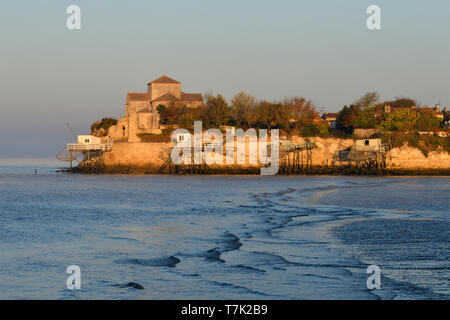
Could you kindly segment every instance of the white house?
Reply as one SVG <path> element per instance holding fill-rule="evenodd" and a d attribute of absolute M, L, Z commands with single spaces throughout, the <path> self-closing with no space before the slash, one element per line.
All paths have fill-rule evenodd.
<path fill-rule="evenodd" d="M 358 152 L 376 152 L 380 150 L 381 148 L 382 142 L 381 144 L 381 139 L 359 139 L 355 141 L 355 144 L 353 149 Z"/>
<path fill-rule="evenodd" d="M 78 144 L 88 145 L 91 144 L 101 144 L 101 138 L 90 135 L 78 135 Z"/>

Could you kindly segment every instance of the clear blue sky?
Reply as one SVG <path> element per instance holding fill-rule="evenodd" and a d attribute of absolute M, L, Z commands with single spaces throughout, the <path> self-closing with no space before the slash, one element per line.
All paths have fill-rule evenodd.
<path fill-rule="evenodd" d="M 68 121 L 77 133 L 87 133 L 92 122 L 106 116 L 123 116 L 125 99 L 127 91 L 145 91 L 147 82 L 165 73 L 182 82 L 184 91 L 223 93 L 228 99 L 243 89 L 259 98 L 274 99 L 300 95 L 313 100 L 317 107 L 330 111 L 336 111 L 368 91 L 378 91 L 382 97 L 411 96 L 423 104 L 439 104 L 450 106 L 450 0 L 370 0 L 354 0 L 234 1 L 193 0 L 189 1 L 112 1 L 0 0 L 0 146 L 0 158 L 53 158 L 72 138 L 64 124 Z M 66 9 L 71 3 L 81 6 L 82 29 L 76 32 L 66 29 Z M 381 7 L 382 30 L 370 31 L 366 28 L 366 7 L 374 3 Z"/>

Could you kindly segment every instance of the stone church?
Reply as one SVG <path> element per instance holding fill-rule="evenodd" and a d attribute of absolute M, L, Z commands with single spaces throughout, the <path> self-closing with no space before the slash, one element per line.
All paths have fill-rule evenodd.
<path fill-rule="evenodd" d="M 186 93 L 181 90 L 181 83 L 164 75 L 154 80 L 147 84 L 148 88 L 147 92 L 128 92 L 125 105 L 125 116 L 119 119 L 117 125 L 109 128 L 109 136 L 116 140 L 126 140 L 130 142 L 140 142 L 138 134 L 145 133 L 160 134 L 162 128 L 160 122 L 160 117 L 157 108 L 158 104 L 167 106 L 172 102 L 182 103 L 188 107 L 197 107 L 203 105 L 203 98 L 201 93 Z"/>

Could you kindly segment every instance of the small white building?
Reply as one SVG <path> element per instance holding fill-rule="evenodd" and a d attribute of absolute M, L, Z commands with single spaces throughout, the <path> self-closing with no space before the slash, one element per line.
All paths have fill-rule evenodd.
<path fill-rule="evenodd" d="M 376 152 L 380 150 L 382 144 L 381 139 L 359 139 L 355 141 L 354 150 L 358 152 Z"/>
<path fill-rule="evenodd" d="M 78 144 L 88 145 L 91 144 L 101 144 L 101 138 L 90 135 L 78 135 Z"/>
<path fill-rule="evenodd" d="M 109 138 L 103 143 L 100 137 L 98 137 L 91 135 L 78 135 L 77 143 L 68 143 L 66 149 L 70 152 L 78 152 L 101 151 L 108 151 L 112 148 L 113 140 Z"/>

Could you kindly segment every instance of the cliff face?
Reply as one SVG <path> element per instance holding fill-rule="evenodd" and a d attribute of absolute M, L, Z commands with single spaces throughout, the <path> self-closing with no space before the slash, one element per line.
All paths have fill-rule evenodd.
<path fill-rule="evenodd" d="M 395 168 L 402 169 L 437 169 L 441 168 L 446 169 L 450 168 L 450 155 L 446 152 L 438 152 L 434 151 L 429 153 L 427 158 L 419 149 L 406 146 L 403 146 L 399 148 L 394 148 L 388 152 L 387 157 L 387 167 L 395 169 Z"/>
<path fill-rule="evenodd" d="M 149 172 L 157 172 L 168 158 L 170 154 L 171 144 L 157 142 L 153 143 L 127 142 L 115 142 L 111 151 L 104 153 L 104 163 L 106 172 L 134 172 L 138 173 Z M 430 152 L 427 158 L 419 149 L 406 146 L 390 150 L 387 155 L 387 167 L 390 169 L 424 170 L 425 169 L 450 169 L 450 155 L 446 152 Z M 301 137 L 292 137 L 292 143 L 300 143 L 308 141 L 315 141 L 316 147 L 312 153 L 312 166 L 326 166 L 333 164 L 333 157 L 337 151 L 351 148 L 354 144 L 353 139 L 323 138 L 318 137 L 306 139 Z M 231 170 L 240 166 L 230 165 L 222 165 L 222 169 Z"/>
<path fill-rule="evenodd" d="M 387 154 L 387 167 L 393 169 L 450 169 L 450 154 L 446 152 L 440 152 L 434 151 L 429 153 L 427 158 L 419 149 L 407 146 L 401 146 L 403 147 L 392 148 Z M 351 139 L 325 138 L 316 137 L 318 138 L 310 138 L 310 141 L 316 141 L 317 148 L 312 152 L 312 159 L 313 165 L 324 165 L 331 164 L 334 154 L 338 151 L 350 148 L 354 145 L 354 141 Z M 295 143 L 305 142 L 305 138 L 296 137 L 291 140 Z"/>
<path fill-rule="evenodd" d="M 351 139 L 327 138 L 315 137 L 306 139 L 301 137 L 292 137 L 292 143 L 303 143 L 309 141 L 315 141 L 316 147 L 312 153 L 312 164 L 324 166 L 325 165 L 331 165 L 333 158 L 337 151 L 346 149 L 350 148 L 354 145 L 354 141 Z"/>

